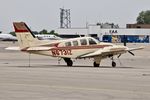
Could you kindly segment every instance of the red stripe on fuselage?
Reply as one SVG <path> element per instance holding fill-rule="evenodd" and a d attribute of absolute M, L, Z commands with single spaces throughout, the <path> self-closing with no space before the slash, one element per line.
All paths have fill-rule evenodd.
<path fill-rule="evenodd" d="M 89 49 L 102 48 L 110 46 L 113 46 L 111 45 L 88 45 L 86 46 L 71 46 L 65 47 L 61 47 L 51 48 L 54 49 Z"/>
<path fill-rule="evenodd" d="M 49 50 L 59 50 L 57 49 L 62 50 L 71 50 L 69 49 L 73 50 L 71 49 L 77 49 L 75 50 L 80 49 L 91 49 L 102 48 L 111 46 L 113 45 L 88 45 L 84 46 L 75 46 L 61 47 L 55 47 Z M 30 47 L 27 47 L 21 50 L 22 51 L 28 51 L 26 50 Z"/>

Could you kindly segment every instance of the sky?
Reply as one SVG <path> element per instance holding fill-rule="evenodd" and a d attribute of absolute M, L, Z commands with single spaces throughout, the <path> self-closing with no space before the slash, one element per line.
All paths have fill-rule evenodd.
<path fill-rule="evenodd" d="M 29 27 L 34 31 L 41 31 L 42 29 L 46 29 L 49 31 L 54 30 L 60 27 L 60 8 L 64 8 L 72 10 L 71 11 L 71 26 L 74 27 L 85 27 L 87 22 L 89 24 L 94 24 L 98 22 L 102 22 L 103 23 L 108 22 L 117 24 L 121 27 L 125 28 L 127 23 L 136 23 L 136 19 L 140 11 L 150 10 L 150 0 L 0 0 L 0 29 L 3 33 L 7 33 L 14 30 L 13 27 L 12 23 L 15 22 L 26 22 Z"/>

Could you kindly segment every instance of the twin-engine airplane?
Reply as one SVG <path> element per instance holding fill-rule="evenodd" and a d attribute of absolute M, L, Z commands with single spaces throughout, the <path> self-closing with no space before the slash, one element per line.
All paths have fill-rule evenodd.
<path fill-rule="evenodd" d="M 17 22 L 13 23 L 16 35 L 18 39 L 19 45 L 19 47 L 9 47 L 6 49 L 13 50 L 20 50 L 24 52 L 35 54 L 50 56 L 55 57 L 59 57 L 64 59 L 64 60 L 67 64 L 67 66 L 71 66 L 73 65 L 73 61 L 71 59 L 93 58 L 94 58 L 94 61 L 93 66 L 95 67 L 99 67 L 101 60 L 107 58 L 111 58 L 112 62 L 112 67 L 116 67 L 116 64 L 113 58 L 116 55 L 118 55 L 118 59 L 121 55 L 122 54 L 128 52 L 133 55 L 134 55 L 131 51 L 143 49 L 142 47 L 136 48 L 129 48 L 125 46 L 112 44 L 113 43 L 106 43 L 100 42 L 97 40 L 91 37 L 82 37 L 69 39 L 55 40 L 38 40 L 31 31 L 28 27 L 24 22 Z"/>

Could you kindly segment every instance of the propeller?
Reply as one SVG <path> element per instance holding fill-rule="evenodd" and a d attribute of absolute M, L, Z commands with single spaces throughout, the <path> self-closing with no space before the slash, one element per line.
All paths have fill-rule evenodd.
<path fill-rule="evenodd" d="M 127 40 L 127 38 L 124 34 L 124 46 L 126 46 Z M 132 52 L 130 51 L 129 51 L 127 52 L 129 53 L 134 56 L 136 55 Z M 117 57 L 119 58 L 121 55 L 121 54 Z"/>
<path fill-rule="evenodd" d="M 127 52 L 129 53 L 134 56 L 136 55 L 132 52 L 130 51 L 129 51 Z M 117 58 L 121 58 L 119 57 L 123 54 L 119 54 Z"/>
<path fill-rule="evenodd" d="M 135 56 L 135 54 L 130 51 L 128 51 L 131 55 Z"/>
<path fill-rule="evenodd" d="M 120 55 L 119 53 L 118 58 L 120 58 L 121 54 Z"/>

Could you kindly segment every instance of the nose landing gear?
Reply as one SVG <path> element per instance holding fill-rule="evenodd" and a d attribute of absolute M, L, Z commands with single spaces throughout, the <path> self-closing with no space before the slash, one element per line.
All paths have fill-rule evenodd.
<path fill-rule="evenodd" d="M 115 62 L 113 57 L 111 58 L 112 62 L 112 67 L 116 67 L 116 62 Z"/>
<path fill-rule="evenodd" d="M 116 62 L 112 61 L 112 67 L 116 67 Z"/>

